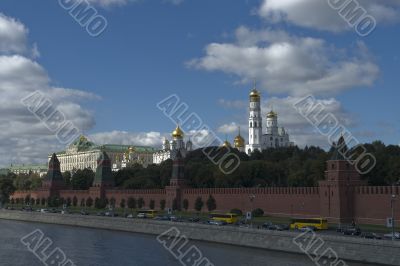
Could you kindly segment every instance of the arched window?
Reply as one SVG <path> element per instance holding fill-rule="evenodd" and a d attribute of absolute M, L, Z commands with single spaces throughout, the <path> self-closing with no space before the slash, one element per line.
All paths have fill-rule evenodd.
<path fill-rule="evenodd" d="M 257 128 L 257 122 L 255 122 L 254 125 L 255 128 Z"/>
<path fill-rule="evenodd" d="M 252 127 L 252 122 L 250 122 L 250 127 Z"/>

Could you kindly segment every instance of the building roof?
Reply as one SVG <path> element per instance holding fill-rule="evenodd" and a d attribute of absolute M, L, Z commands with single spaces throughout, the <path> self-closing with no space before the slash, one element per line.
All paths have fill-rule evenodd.
<path fill-rule="evenodd" d="M 10 170 L 6 168 L 2 168 L 1 170 L 0 168 L 0 175 L 8 175 L 10 171 L 8 171 Z"/>
<path fill-rule="evenodd" d="M 20 170 L 40 170 L 47 171 L 48 166 L 46 165 L 13 165 L 8 168 L 9 171 Z"/>
<path fill-rule="evenodd" d="M 117 144 L 111 144 L 97 145 L 94 143 L 90 141 L 85 137 L 81 136 L 75 140 L 68 148 L 75 148 L 78 152 L 91 151 L 95 151 L 116 152 L 120 152 L 122 153 L 128 151 L 126 150 L 131 150 L 140 153 L 153 153 L 157 150 L 152 147 L 146 146 L 119 145 Z M 66 154 L 66 150 L 55 153 L 58 155 L 61 155 Z"/>
<path fill-rule="evenodd" d="M 346 160 L 344 155 L 347 151 L 348 149 L 343 136 L 341 136 L 338 141 L 337 144 L 334 144 L 334 150 L 332 155 L 331 160 Z"/>

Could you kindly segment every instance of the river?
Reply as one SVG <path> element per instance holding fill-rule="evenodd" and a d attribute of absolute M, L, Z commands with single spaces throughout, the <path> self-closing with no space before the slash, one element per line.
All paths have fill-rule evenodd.
<path fill-rule="evenodd" d="M 146 266 L 181 265 L 178 260 L 157 241 L 155 236 L 114 231 L 92 229 L 55 225 L 0 220 L 0 266 L 39 266 L 46 265 L 21 243 L 20 239 L 37 229 L 54 242 L 49 250 L 59 247 L 76 266 Z M 252 266 L 264 265 L 279 266 L 291 266 L 316 265 L 306 256 L 271 251 L 194 241 L 190 241 L 189 245 L 195 245 L 210 262 L 217 266 L 247 265 Z M 346 262 L 350 266 L 358 266 L 363 264 Z"/>

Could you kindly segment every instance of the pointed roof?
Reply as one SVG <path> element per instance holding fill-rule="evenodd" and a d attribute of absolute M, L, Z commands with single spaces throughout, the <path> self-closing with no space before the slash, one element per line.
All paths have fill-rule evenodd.
<path fill-rule="evenodd" d="M 344 155 L 348 150 L 348 148 L 344 139 L 343 134 L 339 139 L 337 143 L 338 144 L 332 144 L 334 145 L 333 148 L 334 148 L 333 153 L 331 159 L 332 160 L 346 160 Z"/>

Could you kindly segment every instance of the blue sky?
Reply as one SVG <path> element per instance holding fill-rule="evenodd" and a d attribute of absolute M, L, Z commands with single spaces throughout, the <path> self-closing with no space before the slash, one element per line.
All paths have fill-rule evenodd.
<path fill-rule="evenodd" d="M 37 87 L 45 86 L 49 97 L 61 105 L 65 114 L 96 142 L 140 144 L 158 146 L 161 142 L 161 137 L 172 131 L 175 125 L 156 108 L 156 103 L 171 94 L 176 94 L 216 132 L 222 137 L 235 137 L 238 125 L 242 127 L 242 135 L 246 135 L 248 93 L 255 77 L 263 94 L 263 113 L 271 106 L 278 112 L 280 124 L 289 130 L 294 141 L 301 146 L 314 144 L 326 147 L 328 142 L 291 108 L 291 103 L 298 98 L 311 93 L 328 108 L 362 143 L 379 139 L 388 144 L 399 144 L 399 121 L 398 114 L 400 56 L 398 52 L 400 45 L 399 27 L 400 5 L 397 1 L 366 0 L 363 6 L 377 21 L 377 29 L 366 37 L 361 37 L 336 13 L 325 3 L 317 3 L 313 0 L 293 1 L 289 0 L 239 1 L 226 0 L 180 1 L 147 0 L 135 1 L 113 0 L 89 1 L 106 19 L 109 25 L 99 37 L 92 37 L 54 0 L 31 1 L 25 0 L 3 0 L 0 4 L 0 50 L 3 61 L 1 79 L 6 80 L 13 75 L 29 76 L 35 83 L 38 76 L 48 80 L 32 86 L 19 84 L 18 78 L 13 77 L 9 83 L 0 82 L 4 102 L 16 101 L 16 91 L 21 96 Z M 0 136 L 0 165 L 45 161 L 47 154 L 63 147 L 46 128 L 39 129 L 40 123 L 30 113 L 16 116 L 15 104 L 2 106 L 3 132 Z M 12 65 L 18 60 L 18 67 L 13 70 Z M 38 73 L 32 70 L 34 65 L 39 68 Z M 62 88 L 62 94 L 53 88 Z"/>

